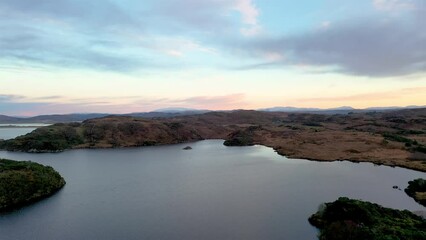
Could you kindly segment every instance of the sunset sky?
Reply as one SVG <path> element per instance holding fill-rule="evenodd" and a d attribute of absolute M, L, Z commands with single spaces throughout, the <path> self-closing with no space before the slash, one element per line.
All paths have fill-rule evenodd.
<path fill-rule="evenodd" d="M 218 110 L 241 109 L 253 109 L 278 106 L 315 107 L 325 108 L 344 106 L 356 107 L 426 105 L 426 0 L 355 0 L 351 1 L 331 0 L 316 1 L 306 0 L 92 0 L 0 0 L 0 114 L 28 116 L 41 114 L 97 112 L 122 113 L 149 111 L 169 107 L 181 107 Z"/>

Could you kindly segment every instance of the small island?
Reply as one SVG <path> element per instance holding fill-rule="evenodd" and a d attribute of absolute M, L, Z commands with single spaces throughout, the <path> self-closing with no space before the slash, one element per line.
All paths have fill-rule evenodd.
<path fill-rule="evenodd" d="M 47 197 L 55 193 L 65 185 L 65 181 L 58 172 L 51 167 L 32 162 L 24 161 L 17 161 L 4 159 L 0 159 L 0 212 L 6 212 L 26 205 Z"/>
<path fill-rule="evenodd" d="M 409 185 L 404 191 L 417 202 L 422 205 L 426 207 L 426 180 L 424 179 L 419 178 L 412 181 L 409 181 Z"/>
<path fill-rule="evenodd" d="M 319 240 L 337 240 L 382 239 L 394 239 L 415 240 L 426 239 L 426 220 L 406 210 L 402 211 L 383 207 L 373 203 L 341 197 L 334 202 L 321 205 L 319 210 L 309 218 L 309 222 L 314 226 L 320 229 Z"/>

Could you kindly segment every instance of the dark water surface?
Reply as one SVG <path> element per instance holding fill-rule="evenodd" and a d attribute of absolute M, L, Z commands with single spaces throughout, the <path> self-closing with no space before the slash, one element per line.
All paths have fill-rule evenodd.
<path fill-rule="evenodd" d="M 333 201 L 342 196 L 372 201 L 388 207 L 413 210 L 426 210 L 401 191 L 392 189 L 393 184 L 405 189 L 409 180 L 420 177 L 426 177 L 424 173 L 398 168 L 379 166 L 367 163 L 358 164 L 347 162 L 324 163 L 302 160 L 293 160 L 277 155 L 272 149 L 261 146 L 247 147 L 225 147 L 222 140 L 209 140 L 189 144 L 194 149 L 187 151 L 181 149 L 188 144 L 140 148 L 93 150 L 74 150 L 56 154 L 36 154 L 0 152 L 0 157 L 21 160 L 30 160 L 52 166 L 62 174 L 68 183 L 59 193 L 45 200 L 12 213 L 0 216 L 0 240 L 37 239 L 172 239 L 212 239 L 216 240 L 237 239 L 247 240 L 252 239 L 316 239 L 317 230 L 310 226 L 307 219 L 323 201 Z"/>

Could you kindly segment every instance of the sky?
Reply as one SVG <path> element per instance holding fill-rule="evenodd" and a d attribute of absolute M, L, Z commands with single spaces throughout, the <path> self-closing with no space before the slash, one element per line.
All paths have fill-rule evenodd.
<path fill-rule="evenodd" d="M 19 116 L 30 116 L 42 114 L 85 113 L 91 112 L 112 113 L 142 112 L 171 107 L 179 107 L 216 110 L 253 109 L 281 106 L 332 108 L 342 106 L 356 107 L 426 105 L 426 0 L 321 0 L 143 0 L 0 0 L 0 114 Z"/>

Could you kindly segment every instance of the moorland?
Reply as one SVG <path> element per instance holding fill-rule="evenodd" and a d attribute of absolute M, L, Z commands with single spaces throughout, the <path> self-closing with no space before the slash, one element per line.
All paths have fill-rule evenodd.
<path fill-rule="evenodd" d="M 125 116 L 108 116 L 86 120 L 82 122 L 60 123 L 45 127 L 41 127 L 30 133 L 11 140 L 0 141 L 0 149 L 12 151 L 39 152 L 57 152 L 69 149 L 84 148 L 109 148 L 147 146 L 191 142 L 206 139 L 225 139 L 225 146 L 246 146 L 258 144 L 272 147 L 278 154 L 293 158 L 300 158 L 321 161 L 349 160 L 355 162 L 369 162 L 391 166 L 398 166 L 426 172 L 426 108 L 422 109 L 409 109 L 380 112 L 357 112 L 345 114 L 321 114 L 299 113 L 267 112 L 243 110 L 227 112 L 210 112 L 202 114 L 164 118 L 145 118 Z"/>

